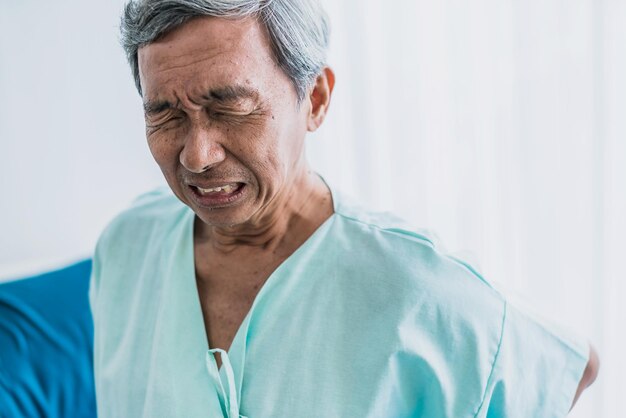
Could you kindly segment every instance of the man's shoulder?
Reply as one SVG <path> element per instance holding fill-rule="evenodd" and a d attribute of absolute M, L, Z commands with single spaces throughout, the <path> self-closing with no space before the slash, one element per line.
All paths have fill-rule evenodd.
<path fill-rule="evenodd" d="M 423 245 L 432 248 L 438 247 L 441 245 L 436 235 L 433 231 L 426 228 L 420 228 L 416 227 L 394 213 L 387 211 L 378 211 L 367 208 L 358 201 L 339 193 L 335 192 L 337 199 L 335 210 L 336 214 L 344 220 L 347 224 L 351 224 L 356 229 L 367 235 L 373 232 L 379 232 L 391 239 L 396 239 L 401 242 L 405 242 L 409 245 Z"/>
<path fill-rule="evenodd" d="M 338 197 L 335 209 L 336 213 L 344 223 L 350 225 L 351 233 L 359 235 L 366 240 L 378 240 L 389 242 L 392 248 L 396 250 L 403 248 L 423 253 L 434 254 L 438 256 L 452 259 L 456 262 L 462 264 L 477 274 L 477 270 L 468 263 L 449 253 L 436 232 L 429 228 L 416 226 L 392 212 L 386 211 L 378 211 L 367 208 L 359 202 L 342 194 L 337 193 Z"/>
<path fill-rule="evenodd" d="M 353 258 L 366 265 L 371 264 L 374 272 L 374 265 L 384 265 L 387 272 L 392 272 L 397 280 L 405 280 L 403 288 L 414 286 L 434 288 L 442 292 L 442 296 L 448 297 L 454 294 L 476 295 L 477 299 L 486 298 L 490 299 L 498 305 L 503 301 L 503 296 L 481 273 L 476 264 L 468 261 L 466 257 L 462 257 L 447 251 L 435 232 L 430 229 L 417 227 L 391 212 L 381 212 L 368 209 L 354 200 L 341 196 L 336 207 L 336 213 L 342 224 L 341 230 L 349 237 L 346 241 Z"/>
<path fill-rule="evenodd" d="M 164 230 L 177 222 L 187 213 L 188 209 L 167 187 L 163 186 L 142 194 L 135 198 L 131 204 L 112 219 L 101 234 L 99 241 L 99 246 L 107 242 L 128 239 L 135 241 L 147 235 L 152 235 L 155 230 Z"/>
<path fill-rule="evenodd" d="M 119 215 L 121 217 L 127 216 L 144 218 L 167 217 L 179 212 L 183 209 L 187 208 L 173 193 L 167 186 L 161 186 L 140 195 L 134 199 L 130 206 Z"/>

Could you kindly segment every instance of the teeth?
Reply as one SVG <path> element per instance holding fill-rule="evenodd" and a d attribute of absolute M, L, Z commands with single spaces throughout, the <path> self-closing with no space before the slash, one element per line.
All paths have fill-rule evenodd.
<path fill-rule="evenodd" d="M 204 188 L 197 187 L 200 193 L 202 194 L 215 193 L 222 192 L 227 193 L 231 193 L 236 189 L 236 185 L 230 184 L 214 188 L 206 189 L 202 189 Z"/>

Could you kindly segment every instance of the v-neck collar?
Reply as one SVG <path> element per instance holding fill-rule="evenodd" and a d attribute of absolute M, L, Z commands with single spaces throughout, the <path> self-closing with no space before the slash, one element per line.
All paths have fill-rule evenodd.
<path fill-rule="evenodd" d="M 256 295 L 250 308 L 239 327 L 226 354 L 233 370 L 226 370 L 224 360 L 218 372 L 221 382 L 214 382 L 216 386 L 223 385 L 227 382 L 229 372 L 234 373 L 237 397 L 236 402 L 240 402 L 242 389 L 249 324 L 258 301 L 263 298 L 284 278 L 282 272 L 291 264 L 305 253 L 312 242 L 329 228 L 337 215 L 337 210 L 339 206 L 338 195 L 325 179 L 321 175 L 320 177 L 330 191 L 333 208 L 333 213 L 286 259 L 271 273 Z M 185 207 L 186 212 L 184 220 L 185 230 L 183 235 L 184 261 L 185 266 L 183 277 L 186 296 L 195 295 L 188 300 L 192 323 L 188 325 L 191 333 L 196 334 L 193 338 L 196 344 L 200 343 L 203 347 L 195 347 L 195 351 L 201 349 L 208 354 L 210 349 L 217 349 L 221 347 L 211 347 L 206 332 L 199 294 L 197 290 L 195 266 L 194 227 L 196 216 L 191 208 Z M 217 369 L 217 365 L 213 355 L 209 354 L 206 359 Z M 203 337 L 197 337 L 198 333 Z"/>

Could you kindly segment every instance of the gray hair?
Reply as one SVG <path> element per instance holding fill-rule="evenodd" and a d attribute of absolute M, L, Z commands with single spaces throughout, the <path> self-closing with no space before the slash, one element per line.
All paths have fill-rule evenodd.
<path fill-rule="evenodd" d="M 131 68 L 138 92 L 142 95 L 138 65 L 138 48 L 151 43 L 195 17 L 208 16 L 235 19 L 250 17 L 258 18 L 268 31 L 274 58 L 279 66 L 291 80 L 296 90 L 300 102 L 305 98 L 308 89 L 314 82 L 326 63 L 329 33 L 328 19 L 318 0 L 130 0 L 125 6 L 121 22 L 121 41 Z"/>

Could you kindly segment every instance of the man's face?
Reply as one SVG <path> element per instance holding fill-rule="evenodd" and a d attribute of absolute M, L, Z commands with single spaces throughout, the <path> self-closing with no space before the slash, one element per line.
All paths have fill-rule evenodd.
<path fill-rule="evenodd" d="M 197 18 L 185 24 L 158 41 L 139 48 L 139 69 L 145 109 L 147 138 L 150 150 L 174 193 L 208 225 L 225 227 L 242 224 L 261 216 L 270 203 L 288 187 L 304 164 L 303 144 L 311 102 L 305 101 L 299 107 L 295 89 L 290 80 L 274 62 L 267 34 L 256 20 L 229 20 L 214 18 Z"/>

